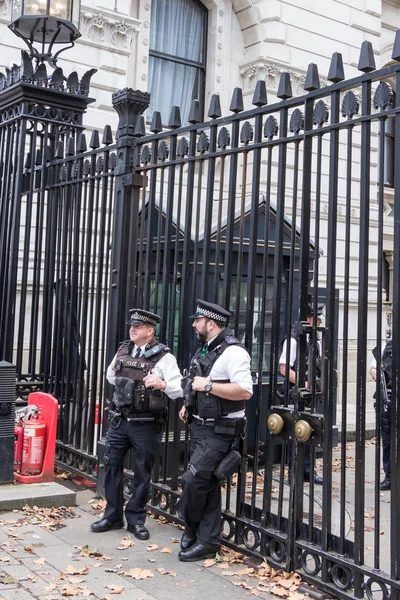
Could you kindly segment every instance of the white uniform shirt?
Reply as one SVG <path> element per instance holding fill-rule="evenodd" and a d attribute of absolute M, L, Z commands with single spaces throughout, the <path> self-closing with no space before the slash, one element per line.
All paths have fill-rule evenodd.
<path fill-rule="evenodd" d="M 253 384 L 250 366 L 250 357 L 247 351 L 243 348 L 237 345 L 232 345 L 225 349 L 223 353 L 219 356 L 213 365 L 210 374 L 211 379 L 217 383 L 222 380 L 228 380 L 232 383 L 237 383 L 243 390 L 253 394 Z M 225 417 L 238 419 L 244 417 L 244 410 L 240 410 L 231 413 Z M 214 338 L 208 341 L 210 345 Z M 236 401 L 231 401 L 233 406 Z"/>
<path fill-rule="evenodd" d="M 166 382 L 165 394 L 173 400 L 183 396 L 183 391 L 181 385 L 182 376 L 178 367 L 176 359 L 171 353 L 167 353 L 157 362 L 154 368 L 157 375 Z M 112 362 L 107 369 L 106 378 L 111 385 L 115 385 L 115 381 L 117 374 L 114 367 L 117 356 L 117 353 Z M 135 345 L 131 353 L 132 357 L 135 357 L 138 347 Z M 143 355 L 145 349 L 145 345 L 141 349 Z"/>
<path fill-rule="evenodd" d="M 290 345 L 289 366 L 292 368 L 296 360 L 297 352 L 297 340 L 291 336 L 290 341 Z M 281 355 L 279 360 L 279 364 L 287 365 L 286 364 L 288 349 L 288 338 L 286 338 L 283 343 Z M 317 341 L 318 351 L 321 357 L 321 350 L 320 343 L 321 342 Z M 307 340 L 310 338 L 307 336 Z"/>
<path fill-rule="evenodd" d="M 388 342 L 392 341 L 391 338 L 387 338 L 383 340 L 382 339 L 381 347 L 381 351 L 382 357 L 384 352 L 384 351 Z M 377 362 L 372 352 L 371 351 L 372 357 L 370 365 L 370 368 L 375 367 L 373 368 L 377 368 Z"/>

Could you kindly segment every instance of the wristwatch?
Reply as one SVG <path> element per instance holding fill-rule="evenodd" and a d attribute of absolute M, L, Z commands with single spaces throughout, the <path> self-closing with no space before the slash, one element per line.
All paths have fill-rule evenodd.
<path fill-rule="evenodd" d="M 211 379 L 210 378 L 210 382 L 206 383 L 204 387 L 204 390 L 207 394 L 211 392 L 212 391 L 213 383 Z"/>

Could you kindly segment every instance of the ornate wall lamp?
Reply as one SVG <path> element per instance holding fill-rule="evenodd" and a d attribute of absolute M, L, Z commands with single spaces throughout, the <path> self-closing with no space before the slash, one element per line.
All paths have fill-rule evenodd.
<path fill-rule="evenodd" d="M 48 62 L 52 67 L 56 66 L 58 56 L 63 51 L 74 46 L 75 41 L 81 35 L 78 29 L 80 14 L 80 0 L 12 0 L 12 23 L 8 26 L 17 36 L 23 39 L 29 48 L 30 56 L 36 59 L 38 63 Z M 55 45 L 66 45 L 59 50 L 53 54 L 53 50 Z"/>

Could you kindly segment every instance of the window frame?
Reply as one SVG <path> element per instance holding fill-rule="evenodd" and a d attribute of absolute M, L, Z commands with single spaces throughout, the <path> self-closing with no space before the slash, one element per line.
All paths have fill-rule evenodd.
<path fill-rule="evenodd" d="M 198 69 L 201 74 L 199 79 L 200 91 L 200 98 L 197 98 L 200 105 L 200 109 L 201 119 L 204 120 L 206 81 L 207 56 L 208 42 L 208 22 L 209 12 L 206 6 L 199 0 L 190 0 L 196 5 L 201 8 L 204 14 L 203 29 L 203 37 L 202 58 L 201 62 L 194 61 L 177 56 L 157 51 L 151 49 L 151 37 L 149 44 L 149 58 L 151 57 L 162 60 L 173 62 Z M 149 93 L 153 93 L 151 89 Z"/>

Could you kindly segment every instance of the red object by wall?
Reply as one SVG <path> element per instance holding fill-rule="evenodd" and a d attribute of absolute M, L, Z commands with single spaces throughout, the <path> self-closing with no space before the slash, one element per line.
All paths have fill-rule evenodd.
<path fill-rule="evenodd" d="M 40 473 L 36 474 L 25 475 L 15 472 L 14 477 L 16 481 L 27 484 L 32 483 L 50 482 L 54 481 L 54 464 L 56 441 L 57 426 L 58 406 L 58 402 L 52 395 L 41 392 L 34 392 L 29 395 L 28 400 L 28 405 L 34 405 L 38 408 L 39 414 L 39 421 L 46 426 L 46 436 L 44 444 L 44 454 L 43 461 Z"/>
<path fill-rule="evenodd" d="M 21 470 L 20 471 L 22 475 L 37 475 L 41 473 L 44 458 L 46 439 L 46 423 L 39 418 L 32 418 L 24 423 L 24 430 L 23 449 Z"/>

